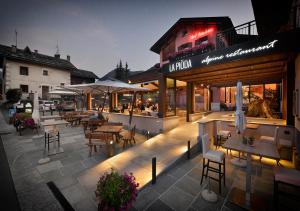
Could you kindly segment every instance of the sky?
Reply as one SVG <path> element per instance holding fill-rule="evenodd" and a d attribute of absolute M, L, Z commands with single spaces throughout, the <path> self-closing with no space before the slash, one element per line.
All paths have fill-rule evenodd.
<path fill-rule="evenodd" d="M 92 71 L 100 77 L 116 67 L 117 63 L 122 59 L 123 65 L 127 60 L 129 68 L 133 71 L 146 70 L 159 62 L 159 55 L 149 50 L 154 43 L 181 17 L 196 17 L 229 16 L 235 26 L 255 19 L 254 18 L 251 0 L 118 0 L 18 0 L 0 0 L 1 9 L 0 18 L 0 44 L 11 46 L 15 44 L 15 29 L 18 35 L 18 48 L 29 46 L 31 50 L 37 49 L 41 53 L 48 55 L 55 55 L 57 43 L 62 58 L 66 58 L 67 54 L 71 56 L 71 62 L 78 68 Z"/>

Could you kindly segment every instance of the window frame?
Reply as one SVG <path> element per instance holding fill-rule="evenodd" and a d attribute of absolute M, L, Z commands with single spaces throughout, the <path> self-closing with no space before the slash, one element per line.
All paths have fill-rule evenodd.
<path fill-rule="evenodd" d="M 19 74 L 22 75 L 28 76 L 29 74 L 29 68 L 25 66 L 20 66 L 19 70 Z M 24 70 L 25 72 L 26 73 L 23 72 Z"/>
<path fill-rule="evenodd" d="M 22 93 L 29 93 L 29 85 L 24 84 L 20 84 L 20 88 Z M 28 87 L 27 88 L 27 92 L 25 91 L 23 91 L 22 86 Z"/>
<path fill-rule="evenodd" d="M 49 75 L 49 71 L 47 70 L 43 70 L 43 76 L 48 76 Z M 46 73 L 46 74 L 45 75 L 45 73 Z"/>

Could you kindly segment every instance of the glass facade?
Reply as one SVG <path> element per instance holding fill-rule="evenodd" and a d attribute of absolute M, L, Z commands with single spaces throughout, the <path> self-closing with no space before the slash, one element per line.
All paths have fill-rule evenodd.
<path fill-rule="evenodd" d="M 165 108 L 166 116 L 171 116 L 176 115 L 176 83 L 174 79 L 167 78 L 166 81 L 167 86 L 166 93 L 166 106 Z"/>
<path fill-rule="evenodd" d="M 269 106 L 272 113 L 277 113 L 281 112 L 281 93 L 281 84 L 279 83 L 275 83 L 271 84 L 262 84 L 250 85 L 246 85 L 242 87 L 243 91 L 243 105 L 245 111 L 250 103 L 258 100 L 262 100 Z M 220 87 L 220 96 L 221 110 L 235 110 L 235 106 L 236 98 L 235 100 L 236 92 L 236 87 Z"/>

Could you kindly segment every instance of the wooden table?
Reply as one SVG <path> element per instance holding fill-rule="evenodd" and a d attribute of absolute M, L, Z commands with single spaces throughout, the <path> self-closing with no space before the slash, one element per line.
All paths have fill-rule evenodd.
<path fill-rule="evenodd" d="M 117 125 L 103 125 L 99 127 L 94 131 L 97 132 L 110 133 L 116 136 L 117 143 L 119 140 L 119 135 L 121 131 L 123 128 L 123 126 Z"/>
<path fill-rule="evenodd" d="M 41 125 L 45 127 L 46 126 L 54 126 L 54 127 L 58 125 L 67 124 L 68 124 L 68 122 L 64 120 L 50 120 L 42 122 L 41 121 Z"/>
<path fill-rule="evenodd" d="M 277 148 L 275 144 L 270 143 L 262 142 L 258 140 L 254 141 L 254 142 L 253 146 L 243 144 L 242 137 L 241 135 L 239 138 L 235 139 L 230 139 L 226 141 L 223 145 L 224 148 L 241 152 L 247 153 L 247 163 L 246 180 L 246 184 L 245 201 L 237 205 L 239 205 L 247 209 L 251 209 L 251 202 L 254 202 L 251 198 L 251 167 L 252 169 L 251 162 L 251 155 L 255 155 L 269 158 L 274 159 L 278 162 L 280 160 L 280 156 Z M 239 198 L 241 197 L 237 197 L 235 198 Z"/>
<path fill-rule="evenodd" d="M 62 117 L 59 115 L 49 115 L 45 116 L 41 116 L 40 119 L 43 120 L 55 119 L 56 121 L 56 119 L 60 120 Z"/>

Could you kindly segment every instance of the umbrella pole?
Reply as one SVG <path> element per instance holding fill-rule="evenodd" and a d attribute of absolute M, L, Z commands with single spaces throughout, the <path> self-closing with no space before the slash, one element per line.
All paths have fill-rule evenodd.
<path fill-rule="evenodd" d="M 134 92 L 133 100 L 132 101 L 131 106 L 132 104 L 131 108 L 129 120 L 129 125 L 131 125 L 133 113 L 133 109 L 135 105 L 136 97 L 136 92 Z"/>

